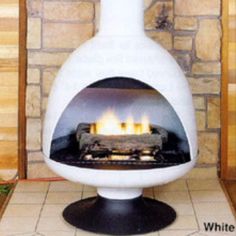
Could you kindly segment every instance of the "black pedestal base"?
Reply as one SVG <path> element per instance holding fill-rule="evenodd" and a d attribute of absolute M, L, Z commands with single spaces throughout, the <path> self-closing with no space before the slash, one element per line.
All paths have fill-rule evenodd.
<path fill-rule="evenodd" d="M 159 230 L 171 224 L 176 219 L 176 213 L 173 208 L 162 202 L 147 198 L 140 197 L 130 200 L 114 200 L 108 199 L 98 196 L 98 197 L 81 200 L 71 204 L 64 209 L 63 216 L 66 221 L 76 227 L 88 231 L 113 235 L 121 235 L 142 234 Z"/>

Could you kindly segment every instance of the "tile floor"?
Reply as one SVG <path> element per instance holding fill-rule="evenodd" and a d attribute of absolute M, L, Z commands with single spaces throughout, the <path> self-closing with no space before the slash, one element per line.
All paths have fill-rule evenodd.
<path fill-rule="evenodd" d="M 233 204 L 235 209 L 236 209 L 236 180 L 233 180 L 229 181 L 224 181 L 224 184 L 227 191 L 231 199 L 232 203 Z"/>
<path fill-rule="evenodd" d="M 59 182 L 19 182 L 16 187 L 8 206 L 0 222 L 0 236 L 89 236 L 94 234 L 82 231 L 71 226 L 64 221 L 61 214 L 66 205 L 81 198 L 86 198 L 96 195 L 95 189 L 91 187 L 72 183 L 65 181 Z M 215 232 L 209 233 L 204 230 L 204 222 L 212 222 L 232 224 L 236 226 L 233 214 L 218 180 L 214 179 L 197 180 L 195 179 L 181 179 L 172 183 L 163 186 L 145 189 L 144 194 L 149 197 L 156 198 L 169 204 L 174 207 L 177 212 L 178 216 L 175 222 L 164 230 L 146 235 L 153 236 L 185 236 L 189 235 L 198 236 L 205 236 L 210 235 L 214 236 L 231 235 L 236 235 L 236 230 L 232 233 Z"/>

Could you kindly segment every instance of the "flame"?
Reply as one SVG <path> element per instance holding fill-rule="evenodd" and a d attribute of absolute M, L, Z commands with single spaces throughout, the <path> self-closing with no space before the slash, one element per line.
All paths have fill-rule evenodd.
<path fill-rule="evenodd" d="M 107 110 L 97 122 L 96 125 L 96 132 L 97 134 L 112 135 L 119 135 L 123 133 L 121 124 L 119 120 L 115 114 L 112 110 Z"/>
<path fill-rule="evenodd" d="M 105 111 L 95 124 L 91 125 L 90 129 L 90 133 L 94 134 L 111 135 L 129 135 L 138 134 L 151 133 L 150 126 L 149 118 L 145 115 L 144 114 L 141 118 L 141 123 L 139 124 L 135 124 L 134 119 L 131 115 L 127 117 L 126 121 L 125 123 L 121 123 L 121 122 L 113 110 L 109 109 L 110 110 Z"/>
<path fill-rule="evenodd" d="M 126 121 L 125 126 L 125 134 L 133 134 L 135 133 L 135 129 L 134 120 L 132 116 L 129 116 Z"/>
<path fill-rule="evenodd" d="M 150 133 L 150 131 L 149 118 L 145 115 L 143 115 L 141 119 L 141 129 L 142 129 L 141 133 Z"/>

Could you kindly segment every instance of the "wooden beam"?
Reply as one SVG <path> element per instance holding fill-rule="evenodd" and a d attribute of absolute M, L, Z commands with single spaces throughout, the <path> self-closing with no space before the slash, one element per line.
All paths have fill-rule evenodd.
<path fill-rule="evenodd" d="M 228 161 L 228 39 L 228 23 L 229 5 L 228 0 L 223 0 L 222 3 L 222 31 L 223 35 L 222 40 L 222 51 L 221 49 L 222 57 L 222 73 L 221 94 L 221 164 L 221 171 L 220 175 L 221 179 L 227 179 Z"/>
<path fill-rule="evenodd" d="M 26 127 L 25 104 L 26 91 L 27 61 L 26 39 L 27 35 L 27 17 L 26 0 L 19 0 L 19 89 L 18 96 L 19 100 L 18 105 L 18 157 L 18 169 L 19 179 L 26 179 L 27 177 L 27 166 L 26 145 Z"/>

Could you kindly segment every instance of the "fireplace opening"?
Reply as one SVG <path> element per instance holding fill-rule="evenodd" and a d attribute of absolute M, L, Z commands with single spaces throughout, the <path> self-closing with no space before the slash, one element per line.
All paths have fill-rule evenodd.
<path fill-rule="evenodd" d="M 183 164 L 190 161 L 190 154 L 188 141 L 183 127 L 180 120 L 172 107 L 164 97 L 157 91 L 148 85 L 135 79 L 120 77 L 104 79 L 92 84 L 84 89 L 75 96 L 63 112 L 55 129 L 51 145 L 50 158 L 55 161 L 68 165 L 87 168 L 104 169 L 117 169 L 121 170 L 138 169 L 161 168 Z"/>

